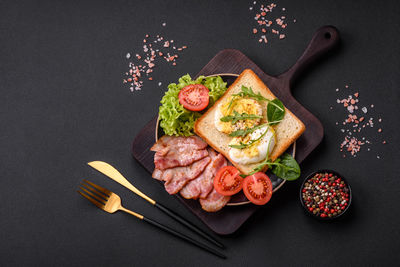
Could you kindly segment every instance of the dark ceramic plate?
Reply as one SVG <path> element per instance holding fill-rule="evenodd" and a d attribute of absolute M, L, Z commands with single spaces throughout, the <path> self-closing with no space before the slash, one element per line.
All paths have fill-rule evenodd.
<path fill-rule="evenodd" d="M 242 191 L 232 196 L 230 202 L 226 205 L 230 206 L 234 206 L 243 205 L 251 203 L 245 196 Z M 273 192 L 275 192 L 282 187 L 286 180 L 281 179 L 274 175 L 271 171 L 267 171 L 267 174 L 271 180 L 273 187 Z M 206 76 L 208 77 L 217 76 L 221 76 L 226 83 L 227 81 L 227 86 L 229 87 L 239 75 L 237 74 L 224 73 L 222 74 L 217 74 Z M 162 129 L 159 125 L 159 119 L 157 119 L 156 125 L 155 130 L 156 128 L 155 135 L 155 140 L 157 141 L 160 137 L 164 135 L 164 133 Z M 295 157 L 295 151 L 296 143 L 295 143 L 285 152 L 292 154 L 293 157 Z"/>

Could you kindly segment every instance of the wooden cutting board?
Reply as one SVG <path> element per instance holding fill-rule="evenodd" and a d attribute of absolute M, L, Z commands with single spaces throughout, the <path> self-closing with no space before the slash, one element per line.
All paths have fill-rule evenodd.
<path fill-rule="evenodd" d="M 229 49 L 223 50 L 216 55 L 197 75 L 208 75 L 220 73 L 229 73 L 240 74 L 243 70 L 248 68 L 253 70 L 278 98 L 283 102 L 285 106 L 297 116 L 306 125 L 306 130 L 296 143 L 296 160 L 300 163 L 314 150 L 321 141 L 323 137 L 323 129 L 322 125 L 318 119 L 298 102 L 294 98 L 291 93 L 291 86 L 298 75 L 319 58 L 337 45 L 339 41 L 339 34 L 337 29 L 332 26 L 325 26 L 317 30 L 305 51 L 295 64 L 286 72 L 276 77 L 265 74 L 257 65 L 238 50 Z M 209 213 L 202 210 L 197 200 L 187 200 L 176 194 L 176 197 L 196 215 L 212 230 L 216 233 L 224 235 L 233 233 L 260 207 L 250 204 L 246 205 L 225 207 L 217 213 Z M 157 116 L 146 125 L 136 137 L 132 146 L 132 154 L 151 174 L 154 169 L 153 156 L 155 154 L 148 149 L 155 143 L 155 131 Z M 149 174 L 149 179 L 152 179 Z"/>

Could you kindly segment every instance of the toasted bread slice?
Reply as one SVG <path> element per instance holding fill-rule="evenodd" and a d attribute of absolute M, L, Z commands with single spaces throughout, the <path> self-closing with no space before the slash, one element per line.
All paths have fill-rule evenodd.
<path fill-rule="evenodd" d="M 261 95 L 270 100 L 277 98 L 252 70 L 246 68 L 235 81 L 227 90 L 225 94 L 201 117 L 196 122 L 194 128 L 195 133 L 208 143 L 213 148 L 224 155 L 241 173 L 246 174 L 250 173 L 260 163 L 256 163 L 244 165 L 233 162 L 229 156 L 229 149 L 228 145 L 232 138 L 226 134 L 218 131 L 215 126 L 215 112 L 219 104 L 229 100 L 231 95 L 240 92 L 242 85 L 249 87 L 256 93 L 260 92 Z M 291 112 L 286 108 L 284 119 L 278 124 L 273 127 L 276 134 L 276 143 L 269 158 L 273 161 L 279 157 L 305 130 L 305 125 Z M 267 122 L 266 110 L 268 102 L 265 101 L 261 102 L 264 118 L 264 122 Z M 267 166 L 263 169 L 266 170 Z"/>

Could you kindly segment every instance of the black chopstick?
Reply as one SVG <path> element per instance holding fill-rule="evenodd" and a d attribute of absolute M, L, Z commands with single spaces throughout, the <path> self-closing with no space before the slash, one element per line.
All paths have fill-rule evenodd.
<path fill-rule="evenodd" d="M 198 234 L 209 241 L 221 248 L 222 248 L 226 247 L 221 243 L 216 240 L 211 236 L 206 233 L 185 219 L 166 207 L 157 202 L 156 201 L 155 206 L 166 214 L 185 226 Z"/>
<path fill-rule="evenodd" d="M 180 238 L 190 243 L 207 251 L 221 258 L 226 259 L 227 257 L 223 254 L 216 250 L 202 243 L 187 236 L 168 227 L 157 222 L 146 217 L 143 217 L 143 220 L 150 224 L 159 228 Z"/>

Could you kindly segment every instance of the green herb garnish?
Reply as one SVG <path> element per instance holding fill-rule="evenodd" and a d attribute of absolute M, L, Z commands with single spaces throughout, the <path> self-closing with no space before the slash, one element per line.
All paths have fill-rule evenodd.
<path fill-rule="evenodd" d="M 251 119 L 249 120 L 260 119 L 263 117 L 258 115 L 253 114 L 249 114 L 245 113 L 240 114 L 236 111 L 234 111 L 234 115 L 228 115 L 220 118 L 221 121 L 223 122 L 227 122 L 231 121 L 233 125 L 234 124 L 238 121 L 241 120 Z"/>
<path fill-rule="evenodd" d="M 272 173 L 273 173 L 278 177 L 290 181 L 295 180 L 300 177 L 300 172 L 301 174 L 300 168 L 298 164 L 294 158 L 290 155 L 290 154 L 286 153 L 279 158 L 273 162 L 271 162 L 268 158 L 266 159 L 255 168 L 253 170 L 249 175 L 251 175 L 255 173 L 260 171 L 267 165 L 272 168 Z"/>
<path fill-rule="evenodd" d="M 250 97 L 256 100 L 261 101 L 269 101 L 269 100 L 261 95 L 260 92 L 257 94 L 253 91 L 251 87 L 249 87 L 249 88 L 242 85 L 241 89 L 242 91 L 236 94 L 231 95 L 234 96 L 246 97 L 244 96 Z"/>
<path fill-rule="evenodd" d="M 273 125 L 278 123 L 282 120 L 278 121 L 275 121 L 266 123 L 256 126 L 252 128 L 247 128 L 243 130 L 238 130 L 233 132 L 228 135 L 232 137 L 242 136 L 242 137 L 253 132 L 258 129 L 262 128 L 267 125 Z"/>
<path fill-rule="evenodd" d="M 278 99 L 273 99 L 275 100 L 270 101 L 267 106 L 267 118 L 269 122 L 270 125 L 274 125 L 282 121 L 285 114 L 285 110 L 282 102 Z"/>
<path fill-rule="evenodd" d="M 251 140 L 247 143 L 240 142 L 240 144 L 238 145 L 230 145 L 228 146 L 234 148 L 239 149 L 243 149 L 248 147 L 255 143 L 263 137 L 267 133 L 269 129 L 268 129 L 261 135 L 257 139 Z"/>
<path fill-rule="evenodd" d="M 267 101 L 283 112 L 285 112 L 283 105 L 280 105 L 275 102 L 264 97 L 258 91 L 258 94 L 257 94 L 253 91 L 251 87 L 249 87 L 249 88 L 242 85 L 241 90 L 242 91 L 236 94 L 232 94 L 232 96 L 233 96 L 229 105 L 228 108 L 232 105 L 233 102 L 235 97 L 240 96 L 240 97 L 244 97 L 246 96 L 254 99 L 258 101 Z M 279 100 L 278 101 L 281 103 Z"/>

